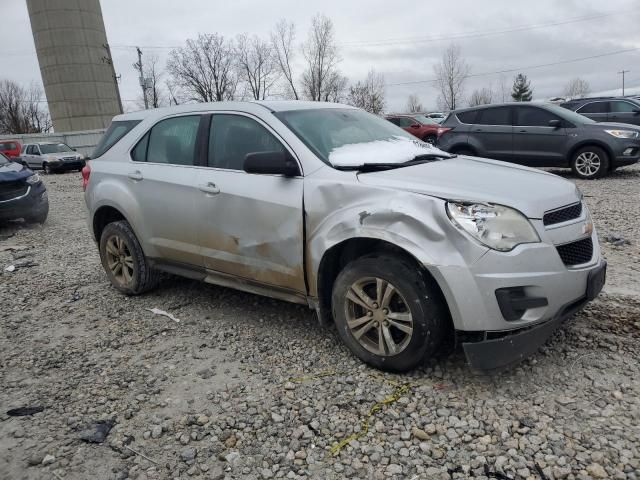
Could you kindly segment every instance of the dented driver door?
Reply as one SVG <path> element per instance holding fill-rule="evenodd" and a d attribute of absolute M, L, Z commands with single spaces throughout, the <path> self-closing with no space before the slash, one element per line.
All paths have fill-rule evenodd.
<path fill-rule="evenodd" d="M 281 142 L 263 123 L 247 115 L 226 113 L 213 115 L 209 137 L 208 167 L 200 168 L 197 177 L 199 196 L 197 201 L 198 215 L 200 221 L 199 238 L 204 266 L 211 273 L 221 273 L 235 277 L 240 280 L 279 288 L 294 293 L 305 293 L 303 259 L 303 177 L 288 178 L 281 175 L 251 174 L 244 172 L 243 164 L 246 154 L 286 148 Z"/>

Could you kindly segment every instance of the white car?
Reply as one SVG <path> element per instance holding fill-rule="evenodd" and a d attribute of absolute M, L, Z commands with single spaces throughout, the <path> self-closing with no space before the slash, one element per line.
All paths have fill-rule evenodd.
<path fill-rule="evenodd" d="M 113 286 L 126 294 L 140 294 L 155 286 L 159 270 L 314 307 L 323 323 L 334 323 L 345 344 L 362 360 L 383 370 L 408 371 L 436 352 L 451 335 L 461 342 L 472 366 L 482 369 L 500 368 L 533 353 L 564 320 L 595 298 L 604 284 L 606 268 L 588 211 L 575 184 L 549 173 L 485 159 L 450 155 L 421 141 L 386 120 L 352 107 L 327 103 L 293 101 L 287 102 L 219 102 L 140 111 L 116 117 L 83 173 L 91 231 L 98 245 L 102 264 Z"/>
<path fill-rule="evenodd" d="M 73 170 L 81 171 L 85 165 L 85 161 L 83 156 L 64 143 L 41 142 L 39 143 L 33 143 L 24 145 L 21 156 L 21 162 L 32 169 L 42 169 L 46 173 L 53 173 L 54 171 Z"/>

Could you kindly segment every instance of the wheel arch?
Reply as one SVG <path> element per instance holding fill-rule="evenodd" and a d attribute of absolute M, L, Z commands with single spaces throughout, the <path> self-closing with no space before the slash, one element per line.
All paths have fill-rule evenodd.
<path fill-rule="evenodd" d="M 339 274 L 348 263 L 358 258 L 377 253 L 394 255 L 404 259 L 416 267 L 427 281 L 431 282 L 439 293 L 440 299 L 449 314 L 449 320 L 452 326 L 451 317 L 451 310 L 439 282 L 431 273 L 410 251 L 389 241 L 371 237 L 354 237 L 342 241 L 334 245 L 323 254 L 317 273 L 317 300 L 322 323 L 327 325 L 333 323 L 332 306 L 332 296 L 333 286 Z"/>

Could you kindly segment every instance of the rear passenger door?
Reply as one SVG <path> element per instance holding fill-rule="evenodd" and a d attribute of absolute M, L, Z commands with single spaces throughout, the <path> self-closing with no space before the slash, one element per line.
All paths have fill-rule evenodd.
<path fill-rule="evenodd" d="M 610 108 L 609 106 L 608 121 L 611 122 L 626 123 L 640 125 L 640 106 L 624 100 L 614 100 L 609 102 Z"/>
<path fill-rule="evenodd" d="M 514 157 L 521 163 L 532 166 L 540 167 L 547 166 L 558 166 L 565 163 L 565 149 L 567 138 L 566 123 L 561 118 L 542 108 L 531 106 L 514 106 L 514 127 L 513 142 Z M 553 120 L 560 121 L 560 127 L 553 127 L 548 124 Z"/>
<path fill-rule="evenodd" d="M 126 163 L 125 179 L 140 208 L 139 218 L 135 225 L 146 254 L 177 266 L 186 265 L 201 267 L 200 254 L 197 239 L 197 228 L 198 220 L 195 204 L 197 179 L 195 166 L 197 155 L 197 139 L 201 115 L 184 115 L 164 119 L 155 124 L 138 142 L 131 152 L 131 162 Z"/>
<path fill-rule="evenodd" d="M 576 110 L 576 112 L 589 118 L 597 122 L 604 122 L 608 121 L 609 101 L 594 101 L 584 105 Z"/>
<path fill-rule="evenodd" d="M 242 170 L 246 154 L 273 151 L 291 151 L 279 137 L 265 124 L 255 117 L 239 113 L 214 113 L 212 117 L 208 138 L 207 166 L 200 169 L 197 176 L 198 192 L 197 206 L 199 221 L 199 238 L 203 260 L 206 269 L 251 282 L 279 287 L 284 291 L 294 293 L 305 293 L 303 258 L 303 178 L 264 174 L 250 174 Z"/>
<path fill-rule="evenodd" d="M 474 140 L 469 142 L 478 150 L 478 155 L 484 157 L 502 160 L 511 160 L 513 153 L 513 143 L 512 108 L 508 106 L 502 106 L 500 107 L 491 107 L 482 109 L 477 112 L 475 123 L 471 128 L 469 134 L 470 139 Z"/>

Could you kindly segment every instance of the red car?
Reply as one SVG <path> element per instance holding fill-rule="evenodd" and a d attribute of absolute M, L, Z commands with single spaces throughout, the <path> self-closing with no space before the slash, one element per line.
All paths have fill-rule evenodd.
<path fill-rule="evenodd" d="M 1 153 L 13 160 L 20 156 L 21 152 L 21 145 L 19 141 L 13 140 L 0 140 L 0 153 Z"/>
<path fill-rule="evenodd" d="M 443 128 L 436 121 L 421 114 L 403 114 L 399 115 L 389 115 L 384 118 L 424 141 L 433 145 L 437 144 L 437 139 L 445 132 L 449 130 L 448 128 Z"/>

